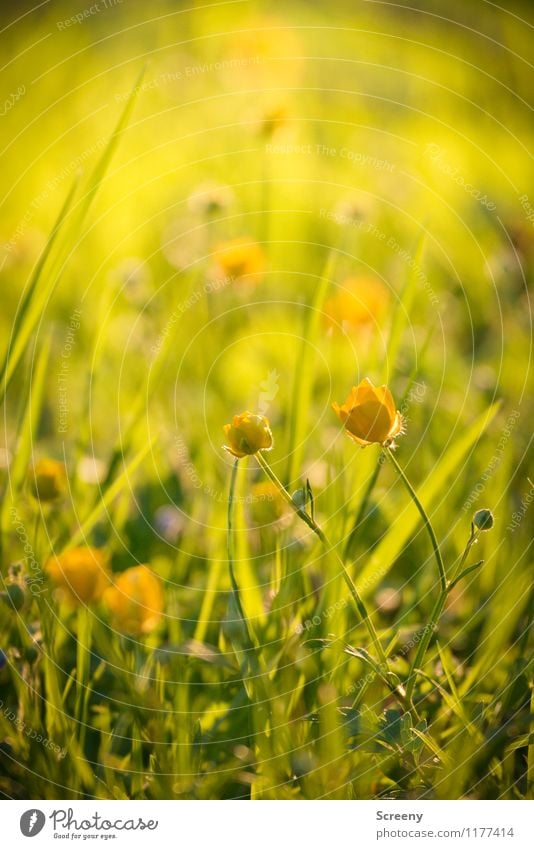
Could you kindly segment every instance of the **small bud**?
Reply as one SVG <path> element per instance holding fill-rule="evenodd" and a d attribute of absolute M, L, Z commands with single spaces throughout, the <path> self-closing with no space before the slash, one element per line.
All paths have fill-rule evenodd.
<path fill-rule="evenodd" d="M 302 510 L 306 510 L 307 506 L 308 498 L 308 494 L 305 488 L 303 487 L 296 490 L 292 495 L 292 500 L 298 509 Z"/>
<path fill-rule="evenodd" d="M 13 606 L 14 610 L 19 610 L 23 607 L 25 600 L 25 594 L 23 588 L 18 584 L 8 584 L 6 594 L 7 596 L 6 603 Z"/>
<path fill-rule="evenodd" d="M 49 459 L 42 459 L 37 462 L 29 472 L 29 480 L 31 493 L 36 499 L 42 502 L 48 502 L 56 500 L 64 494 L 67 488 L 67 480 L 65 466 L 61 463 L 57 461 Z"/>
<path fill-rule="evenodd" d="M 480 509 L 474 514 L 473 521 L 474 526 L 480 531 L 489 531 L 493 527 L 494 523 L 494 517 L 492 513 L 489 509 Z"/>

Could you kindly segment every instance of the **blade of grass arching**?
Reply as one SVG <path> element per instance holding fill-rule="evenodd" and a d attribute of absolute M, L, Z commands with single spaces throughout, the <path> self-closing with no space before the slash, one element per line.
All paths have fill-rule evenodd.
<path fill-rule="evenodd" d="M 33 270 L 27 287 L 18 310 L 13 321 L 11 335 L 5 355 L 0 370 L 0 403 L 3 401 L 11 380 L 27 346 L 32 333 L 41 315 L 41 303 L 45 301 L 54 282 L 51 274 L 46 280 L 44 270 L 71 209 L 78 182 L 78 177 L 70 189 L 64 202 L 41 254 Z M 36 305 L 38 291 L 43 292 Z"/>
<path fill-rule="evenodd" d="M 417 289 L 417 274 L 420 269 L 425 245 L 425 232 L 422 230 L 416 243 L 413 259 L 409 266 L 405 282 L 398 299 L 393 310 L 387 348 L 387 354 L 384 360 L 382 380 L 387 383 L 397 370 L 397 363 L 399 351 L 404 331 L 409 320 Z"/>
<path fill-rule="evenodd" d="M 14 453 L 14 457 L 10 469 L 9 480 L 2 505 L 1 522 L 2 531 L 6 533 L 10 525 L 10 512 L 16 500 L 21 495 L 31 459 L 33 441 L 37 432 L 42 407 L 50 349 L 50 340 L 46 340 L 37 358 L 35 367 L 28 384 L 28 389 L 17 429 L 19 435 Z"/>
<path fill-rule="evenodd" d="M 90 175 L 83 195 L 74 211 L 72 227 L 72 237 L 74 242 L 80 232 L 88 212 L 101 185 L 119 143 L 121 136 L 129 122 L 145 71 L 143 66 L 129 95 L 122 112 L 99 159 Z"/>
<path fill-rule="evenodd" d="M 47 243 L 32 275 L 26 294 L 14 323 L 14 328 L 0 373 L 0 401 L 2 400 L 32 333 L 50 296 L 60 280 L 68 258 L 77 244 L 86 216 L 108 168 L 122 133 L 130 117 L 144 71 L 143 69 L 126 103 L 123 111 L 109 140 L 89 178 L 85 192 L 74 206 L 73 200 L 77 185 L 77 180 L 71 189 L 63 206 Z M 62 240 L 56 239 L 61 231 Z"/>
<path fill-rule="evenodd" d="M 333 274 L 337 257 L 337 251 L 331 248 L 312 301 L 309 307 L 306 323 L 298 354 L 291 396 L 292 400 L 289 424 L 289 436 L 285 482 L 287 486 L 291 486 L 298 474 L 301 467 L 311 392 L 313 387 L 314 357 L 309 355 L 309 348 L 314 349 L 317 342 L 323 308 Z"/>
<path fill-rule="evenodd" d="M 392 521 L 388 530 L 368 560 L 357 580 L 357 586 L 363 596 L 369 596 L 393 566 L 396 559 L 416 529 L 421 519 L 416 507 L 411 501 Z M 418 488 L 419 497 L 427 511 L 431 511 L 433 505 L 442 494 L 447 481 L 490 424 L 500 405 L 496 403 L 491 406 L 467 428 L 442 456 L 423 485 Z"/>
<path fill-rule="evenodd" d="M 103 514 L 108 512 L 111 505 L 115 498 L 120 495 L 124 488 L 128 483 L 130 478 L 146 457 L 153 449 L 156 440 L 154 439 L 139 450 L 129 461 L 124 463 L 124 468 L 122 472 L 108 488 L 101 493 L 101 498 L 88 515 L 81 523 L 78 529 L 68 541 L 69 547 L 87 543 L 87 538 Z"/>

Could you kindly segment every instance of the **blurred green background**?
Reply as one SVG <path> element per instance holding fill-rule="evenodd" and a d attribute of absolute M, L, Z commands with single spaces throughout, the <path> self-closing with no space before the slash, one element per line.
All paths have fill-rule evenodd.
<path fill-rule="evenodd" d="M 28 382 L 43 344 L 52 344 L 44 390 L 30 424 L 31 457 L 51 456 L 66 462 L 72 487 L 59 517 L 44 517 L 49 545 L 70 540 L 126 460 L 150 444 L 150 451 L 91 530 L 91 542 L 109 547 L 115 571 L 145 561 L 169 584 L 165 629 L 150 647 L 198 638 L 227 650 L 221 631 L 229 585 L 225 569 L 226 501 L 231 459 L 222 452 L 222 426 L 241 410 L 262 408 L 276 435 L 272 466 L 292 490 L 310 477 L 320 514 L 335 539 L 346 540 L 376 461 L 373 449 L 361 453 L 341 435 L 330 406 L 366 375 L 389 384 L 399 404 L 415 378 L 421 392 L 409 397 L 399 459 L 417 485 L 427 482 L 447 450 L 496 399 L 502 406 L 475 451 L 466 451 L 432 502 L 432 516 L 449 560 L 462 551 L 473 510 L 484 505 L 496 511 L 497 528 L 481 545 L 487 564 L 444 621 L 457 667 L 478 669 L 480 689 L 473 697 L 473 715 L 510 676 L 519 675 L 517 735 L 527 733 L 531 650 L 525 641 L 532 609 L 529 518 L 507 531 L 531 486 L 527 456 L 532 431 L 530 284 L 533 258 L 532 121 L 531 10 L 529 4 L 400 3 L 156 3 L 104 0 L 85 6 L 82 1 L 0 9 L 2 55 L 0 265 L 2 339 L 8 349 L 27 281 L 73 181 L 80 176 L 79 198 L 135 86 L 135 106 L 80 236 L 76 238 L 5 397 L 3 456 L 6 498 L 31 526 L 33 509 L 24 488 L 12 490 L 10 468 L 19 451 Z M 238 739 L 245 720 L 236 713 L 222 729 L 220 768 L 202 761 L 194 792 L 186 780 L 157 785 L 153 795 L 220 796 L 260 795 L 380 795 L 392 780 L 352 778 L 351 791 L 337 786 L 326 753 L 313 755 L 326 771 L 288 791 L 283 782 L 308 773 L 308 760 L 250 778 L 229 740 Z M 293 628 L 313 612 L 322 567 L 290 520 L 283 529 L 257 528 L 247 538 L 239 568 L 245 595 L 267 645 L 281 637 L 262 617 L 269 604 L 273 564 L 281 557 L 290 571 L 313 567 L 291 599 Z M 331 299 L 348 280 L 360 280 L 360 293 L 384 291 L 385 310 L 370 307 L 364 320 L 336 326 L 326 304 L 305 356 L 312 382 L 300 415 L 301 443 L 292 445 L 296 363 L 317 290 L 326 273 Z M 414 629 L 429 611 L 434 580 L 422 531 L 395 555 L 378 587 L 399 593 L 400 626 Z M 525 793 L 524 744 L 511 767 L 494 737 L 507 734 L 509 716 L 496 712 L 486 756 L 458 779 L 459 796 L 488 774 L 482 795 Z M 348 552 L 361 570 L 377 544 L 401 518 L 406 499 L 389 466 L 379 476 L 363 528 Z M 355 659 L 334 673 L 328 660 L 305 661 L 291 642 L 283 692 L 309 684 L 306 712 L 331 703 L 318 680 L 330 670 L 339 695 L 357 673 Z M 194 669 L 181 709 L 209 730 L 231 702 L 220 678 Z M 220 262 L 220 244 L 245 237 L 260 245 L 260 259 L 251 280 L 225 281 Z M 4 522 L 4 573 L 20 554 L 15 533 Z M 180 739 L 196 759 L 199 730 L 193 720 Z M 241 493 L 261 479 L 253 462 L 242 470 Z M 79 793 L 115 792 L 107 772 L 105 792 L 78 775 Z M 402 336 L 391 360 L 392 315 L 401 316 Z M 55 793 L 44 777 L 33 787 L 17 776 L 27 793 Z M 338 634 L 348 638 L 354 623 L 343 609 L 337 620 Z M 417 277 L 410 304 L 402 294 L 411 273 Z M 154 732 L 134 713 L 149 742 Z M 397 629 L 384 612 L 380 627 Z M 125 784 L 125 795 L 143 795 Z"/>

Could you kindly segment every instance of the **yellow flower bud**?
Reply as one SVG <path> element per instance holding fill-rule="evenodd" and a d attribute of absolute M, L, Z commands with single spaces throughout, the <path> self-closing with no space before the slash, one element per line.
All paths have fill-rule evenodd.
<path fill-rule="evenodd" d="M 58 461 L 51 459 L 41 459 L 31 468 L 28 474 L 29 483 L 32 494 L 35 498 L 42 502 L 53 501 L 63 495 L 67 488 L 67 478 L 64 464 Z"/>
<path fill-rule="evenodd" d="M 90 604 L 99 600 L 110 581 L 110 575 L 107 564 L 107 560 L 103 551 L 90 547 L 79 547 L 68 550 L 57 556 L 52 556 L 45 565 L 45 569 L 61 600 L 65 600 L 73 604 Z"/>
<path fill-rule="evenodd" d="M 112 614 L 112 620 L 115 627 L 120 631 L 126 634 L 135 635 L 146 634 L 152 631 L 160 623 L 164 606 L 163 588 L 160 579 L 147 565 L 140 565 L 128 569 L 119 575 L 112 586 L 107 588 L 104 594 L 104 602 Z"/>
<path fill-rule="evenodd" d="M 223 429 L 226 439 L 225 449 L 234 456 L 239 458 L 256 453 L 260 450 L 270 450 L 273 445 L 273 438 L 267 418 L 247 411 L 239 415 L 234 416 L 232 423 L 225 425 Z"/>
<path fill-rule="evenodd" d="M 239 237 L 219 244 L 215 249 L 215 259 L 223 274 L 231 278 L 239 279 L 246 278 L 248 282 L 255 282 L 264 269 L 265 265 L 265 258 L 263 250 L 258 244 L 248 237 Z"/>
<path fill-rule="evenodd" d="M 365 378 L 358 386 L 353 387 L 345 403 L 340 406 L 334 402 L 332 406 L 337 415 L 342 422 L 349 437 L 359 444 L 364 446 L 376 443 L 384 445 L 390 444 L 396 436 L 402 433 L 402 415 L 396 410 L 394 401 L 390 391 L 386 386 L 375 387 L 369 379 Z"/>

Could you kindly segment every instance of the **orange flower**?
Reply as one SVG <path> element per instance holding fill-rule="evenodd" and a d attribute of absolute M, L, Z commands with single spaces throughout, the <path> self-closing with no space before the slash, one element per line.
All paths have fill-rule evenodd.
<path fill-rule="evenodd" d="M 220 269 L 226 276 L 240 280 L 246 278 L 250 282 L 255 282 L 264 270 L 265 264 L 265 257 L 262 248 L 254 241 L 248 237 L 243 236 L 218 244 L 215 249 L 215 260 Z"/>
<path fill-rule="evenodd" d="M 229 453 L 238 458 L 255 454 L 260 450 L 270 450 L 273 445 L 273 438 L 268 419 L 263 416 L 246 411 L 239 415 L 234 416 L 232 423 L 225 425 L 223 429 L 227 442 L 224 447 Z"/>
<path fill-rule="evenodd" d="M 78 547 L 66 551 L 59 555 L 50 557 L 45 566 L 45 570 L 56 589 L 60 598 L 76 605 L 81 604 L 90 604 L 99 600 L 110 581 L 110 576 L 105 555 L 102 550 L 89 547 Z"/>
<path fill-rule="evenodd" d="M 31 491 L 34 497 L 42 502 L 53 501 L 63 495 L 67 488 L 67 478 L 64 464 L 58 461 L 51 459 L 41 459 L 29 470 L 28 477 Z"/>
<path fill-rule="evenodd" d="M 112 614 L 114 625 L 121 631 L 127 634 L 137 635 L 149 633 L 158 625 L 161 619 L 164 606 L 163 588 L 160 580 L 148 566 L 140 565 L 128 569 L 119 575 L 112 586 L 107 589 L 104 594 L 104 602 Z"/>
<path fill-rule="evenodd" d="M 328 319 L 331 324 L 343 326 L 344 322 L 351 327 L 358 327 L 370 323 L 374 320 L 380 320 L 385 314 L 389 300 L 389 292 L 380 279 L 369 276 L 348 278 L 330 299 L 326 302 L 324 310 Z"/>
<path fill-rule="evenodd" d="M 402 416 L 396 409 L 390 390 L 384 385 L 376 388 L 369 379 L 365 377 L 358 386 L 353 387 L 345 403 L 340 406 L 336 403 L 332 405 L 335 412 L 344 425 L 346 432 L 354 441 L 363 446 L 375 443 L 386 445 L 390 444 L 396 436 L 402 433 Z"/>

